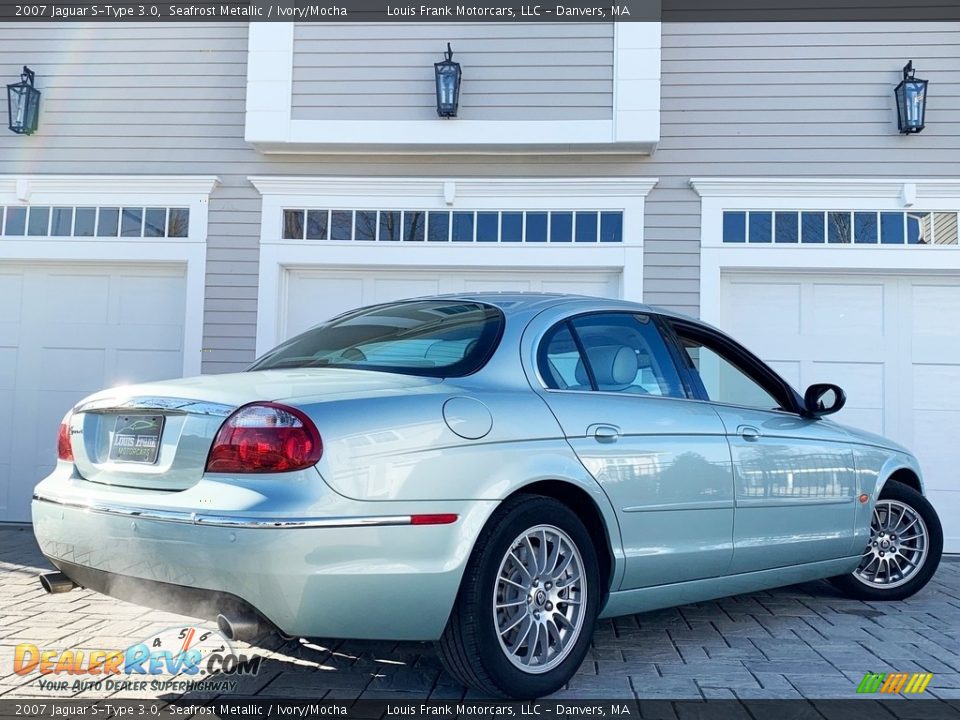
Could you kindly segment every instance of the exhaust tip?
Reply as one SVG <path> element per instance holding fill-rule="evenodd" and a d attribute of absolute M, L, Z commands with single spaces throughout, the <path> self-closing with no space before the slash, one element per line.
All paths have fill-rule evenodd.
<path fill-rule="evenodd" d="M 261 634 L 263 629 L 260 621 L 258 617 L 252 614 L 241 614 L 229 616 L 220 613 L 217 617 L 217 626 L 220 632 L 229 640 L 248 641 L 252 640 Z"/>
<path fill-rule="evenodd" d="M 52 573 L 46 573 L 39 576 L 40 583 L 45 591 L 50 594 L 55 594 L 69 592 L 78 586 L 75 582 L 61 572 L 54 572 Z"/>

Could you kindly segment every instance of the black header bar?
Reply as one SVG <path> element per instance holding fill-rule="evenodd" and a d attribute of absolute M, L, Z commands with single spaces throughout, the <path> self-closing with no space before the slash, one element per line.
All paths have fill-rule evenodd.
<path fill-rule="evenodd" d="M 214 21 L 265 22 L 609 22 L 798 22 L 825 21 L 862 22 L 960 21 L 960 0 L 760 0 L 565 0 L 554 2 L 535 0 L 525 3 L 486 1 L 465 2 L 430 0 L 407 2 L 400 0 L 258 0 L 225 2 L 170 0 L 163 2 L 40 0 L 34 1 L 0 0 L 0 21 L 27 22 L 145 22 L 158 21 L 209 22 Z"/>

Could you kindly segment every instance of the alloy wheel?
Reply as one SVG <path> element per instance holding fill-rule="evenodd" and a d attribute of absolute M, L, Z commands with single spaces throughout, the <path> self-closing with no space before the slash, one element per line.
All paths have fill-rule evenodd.
<path fill-rule="evenodd" d="M 909 582 L 923 566 L 928 552 L 929 536 L 927 527 L 919 513 L 904 502 L 889 499 L 879 501 L 873 511 L 870 540 L 854 577 L 866 585 L 877 588 L 894 588 Z"/>
<path fill-rule="evenodd" d="M 538 525 L 523 532 L 511 543 L 500 564 L 493 600 L 494 621 L 502 651 L 512 664 L 527 673 L 538 674 L 547 672 L 562 663 L 576 643 L 584 624 L 587 585 L 580 551 L 567 533 L 553 525 Z"/>

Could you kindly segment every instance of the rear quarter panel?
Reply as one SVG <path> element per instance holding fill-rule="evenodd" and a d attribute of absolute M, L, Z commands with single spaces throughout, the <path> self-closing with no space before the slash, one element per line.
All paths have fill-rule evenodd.
<path fill-rule="evenodd" d="M 593 500 L 603 518 L 614 561 L 611 581 L 619 583 L 623 557 L 619 524 L 606 494 L 574 454 L 552 413 L 540 397 L 529 391 L 484 391 L 444 384 L 442 388 L 433 388 L 400 396 L 300 405 L 315 421 L 324 443 L 324 454 L 316 468 L 327 485 L 336 493 L 352 499 L 374 502 L 501 500 L 526 486 L 544 480 L 567 482 L 585 491 Z M 469 398 L 486 406 L 491 417 L 490 430 L 482 437 L 469 440 L 452 431 L 443 417 L 444 404 L 453 398 Z"/>

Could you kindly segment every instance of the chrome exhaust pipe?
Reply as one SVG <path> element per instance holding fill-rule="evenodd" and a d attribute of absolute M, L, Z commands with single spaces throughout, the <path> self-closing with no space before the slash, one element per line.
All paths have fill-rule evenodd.
<path fill-rule="evenodd" d="M 38 577 L 43 588 L 47 593 L 54 594 L 68 592 L 79 586 L 75 582 L 61 572 L 44 573 Z"/>
<path fill-rule="evenodd" d="M 248 641 L 252 640 L 261 634 L 264 629 L 260 620 L 255 614 L 240 613 L 229 616 L 220 613 L 217 618 L 217 625 L 220 632 L 229 640 Z"/>

